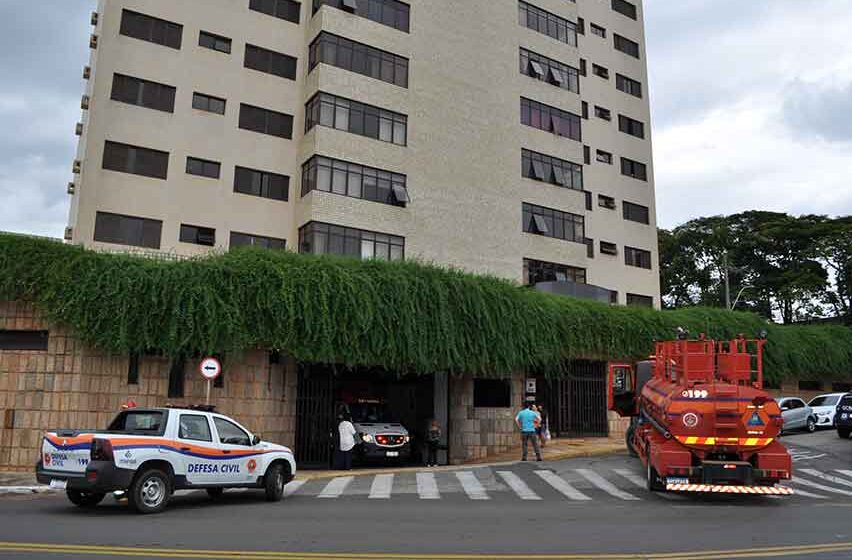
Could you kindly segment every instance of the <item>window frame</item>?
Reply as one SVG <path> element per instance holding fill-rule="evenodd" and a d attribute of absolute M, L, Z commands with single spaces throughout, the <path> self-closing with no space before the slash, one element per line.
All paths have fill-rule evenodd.
<path fill-rule="evenodd" d="M 522 232 L 537 235 L 586 245 L 585 228 L 585 216 L 529 203 L 522 201 Z"/>
<path fill-rule="evenodd" d="M 186 166 L 185 170 L 186 174 L 206 178 L 217 180 L 221 178 L 221 163 L 214 161 L 191 156 L 187 156 L 186 161 Z M 193 165 L 201 167 L 193 169 Z"/>
<path fill-rule="evenodd" d="M 623 202 L 623 219 L 646 225 L 650 225 L 650 208 L 646 206 L 624 200 Z"/>
<path fill-rule="evenodd" d="M 109 140 L 105 140 L 102 162 L 102 168 L 105 170 L 136 175 L 144 177 L 162 180 L 167 180 L 168 176 L 170 153 L 163 151 Z"/>
<path fill-rule="evenodd" d="M 638 162 L 622 156 L 620 159 L 621 163 L 621 174 L 624 176 L 639 180 L 646 182 L 648 181 L 647 169 L 647 165 L 641 162 Z"/>
<path fill-rule="evenodd" d="M 643 249 L 628 246 L 624 245 L 624 255 L 625 265 L 648 270 L 652 270 L 652 255 L 651 251 Z"/>
<path fill-rule="evenodd" d="M 305 254 L 331 254 L 358 259 L 405 260 L 405 238 L 401 236 L 379 232 L 359 229 L 324 222 L 310 221 L 303 225 L 299 230 L 299 252 Z M 384 252 L 379 256 L 379 247 Z"/>
<path fill-rule="evenodd" d="M 640 59 L 641 48 L 638 42 L 634 41 L 616 33 L 613 33 L 613 46 L 615 50 L 632 57 L 636 59 Z"/>
<path fill-rule="evenodd" d="M 407 89 L 409 85 L 409 76 L 410 70 L 408 58 L 325 31 L 321 31 L 309 45 L 309 73 L 320 64 L 326 64 L 375 79 Z M 361 61 L 358 67 L 356 61 Z"/>
<path fill-rule="evenodd" d="M 178 439 L 186 441 L 195 441 L 213 443 L 213 433 L 207 416 L 200 414 L 194 414 L 182 413 L 179 415 L 178 428 Z M 202 438 L 190 437 L 186 435 L 183 435 L 183 427 L 182 422 L 185 417 L 196 419 L 202 419 L 207 429 L 207 439 Z"/>
<path fill-rule="evenodd" d="M 404 147 L 407 146 L 408 130 L 408 119 L 407 115 L 339 96 L 319 91 L 305 105 L 305 134 L 316 126 L 322 126 L 381 141 Z M 385 126 L 389 127 L 390 137 L 383 137 Z"/>
<path fill-rule="evenodd" d="M 301 3 L 294 0 L 250 0 L 249 5 L 249 10 L 264 14 L 299 25 L 301 21 Z M 295 12 L 295 19 L 292 18 Z M 285 6 L 284 10 L 280 6 Z"/>
<path fill-rule="evenodd" d="M 556 40 L 574 47 L 578 47 L 578 25 L 574 22 L 531 4 L 522 0 L 518 0 L 518 20 L 520 25 Z"/>
<path fill-rule="evenodd" d="M 620 91 L 629 95 L 642 99 L 643 97 L 643 89 L 642 82 L 639 81 L 622 74 L 616 72 L 616 88 Z"/>
<path fill-rule="evenodd" d="M 93 240 L 97 242 L 154 249 L 160 250 L 161 245 L 162 229 L 163 221 L 159 220 L 102 211 L 96 211 Z M 106 226 L 101 219 L 111 218 L 118 224 L 121 220 L 133 220 L 134 231 L 125 231 L 123 236 L 107 236 L 103 230 Z M 138 232 L 138 241 L 135 236 Z M 156 235 L 153 234 L 156 227 Z"/>
<path fill-rule="evenodd" d="M 197 110 L 225 116 L 227 108 L 227 100 L 223 98 L 218 97 L 195 91 L 197 92 L 193 92 L 192 108 Z M 213 109 L 211 106 L 211 102 L 221 102 L 221 112 Z M 203 101 L 204 103 L 198 103 L 198 101 Z M 205 106 L 200 106 L 198 105 L 207 105 Z"/>
<path fill-rule="evenodd" d="M 125 8 L 123 7 L 119 30 L 120 35 L 178 50 L 182 48 L 183 25 L 160 18 Z M 145 30 L 137 29 L 131 29 L 134 17 L 137 24 L 141 20 L 145 20 L 150 29 Z M 162 28 L 159 32 L 154 27 L 161 24 Z"/>
<path fill-rule="evenodd" d="M 244 51 L 243 66 L 247 69 L 295 81 L 298 73 L 298 59 L 290 55 L 246 42 Z"/>
<path fill-rule="evenodd" d="M 640 139 L 645 139 L 645 128 L 643 122 L 632 118 L 622 114 L 618 114 L 618 121 L 620 132 L 633 136 Z"/>
<path fill-rule="evenodd" d="M 322 192 L 405 208 L 410 201 L 406 175 L 353 162 L 320 155 L 313 155 L 302 165 L 302 178 L 301 193 L 302 197 L 315 190 Z M 396 191 L 397 187 L 403 189 L 406 195 L 405 200 L 400 200 L 400 193 Z"/>
<path fill-rule="evenodd" d="M 588 284 L 588 272 L 586 268 L 547 261 L 543 261 L 535 259 L 523 258 L 523 281 L 525 286 L 533 286 L 537 283 L 551 281 L 568 281 L 579 284 Z M 533 283 L 532 281 L 534 268 L 539 270 L 534 274 L 544 276 Z M 561 274 L 565 278 L 560 278 Z"/>
<path fill-rule="evenodd" d="M 260 247 L 264 249 L 277 250 L 286 250 L 286 239 L 241 232 L 231 231 L 229 238 L 229 248 L 244 247 Z M 241 236 L 248 239 L 250 243 L 234 243 L 236 236 Z M 273 246 L 273 244 L 277 244 L 279 241 L 281 246 Z"/>
<path fill-rule="evenodd" d="M 327 6 L 339 9 L 406 33 L 410 33 L 410 5 L 398 0 L 358 0 L 357 7 L 352 11 L 343 6 L 341 0 L 313 0 L 313 15 L 317 13 L 322 6 Z M 393 17 L 389 14 L 385 14 L 385 10 L 394 12 Z"/>
<path fill-rule="evenodd" d="M 177 88 L 173 86 L 120 73 L 114 71 L 110 99 L 118 102 L 168 113 L 174 113 Z M 134 90 L 131 95 L 131 88 Z"/>
<path fill-rule="evenodd" d="M 252 132 L 258 133 L 285 139 L 292 140 L 294 119 L 293 115 L 244 103 L 241 103 L 238 124 L 238 128 Z M 280 119 L 280 125 L 285 125 L 280 133 L 275 132 L 272 120 Z M 254 126 L 262 120 L 264 126 Z"/>
<path fill-rule="evenodd" d="M 179 242 L 209 247 L 215 247 L 216 243 L 216 229 L 211 227 L 188 224 L 181 223 L 179 231 Z M 201 238 L 209 236 L 209 241 Z"/>
<path fill-rule="evenodd" d="M 575 93 L 580 94 L 580 73 L 578 69 L 520 46 L 519 53 L 519 67 L 520 73 L 529 77 Z M 541 70 L 540 74 L 535 71 L 535 64 Z M 558 75 L 562 80 L 560 81 L 554 77 Z"/>
<path fill-rule="evenodd" d="M 584 183 L 583 174 L 583 166 L 573 162 L 523 148 L 521 152 L 521 177 L 544 182 L 552 185 L 582 192 Z M 560 176 L 564 178 L 562 182 L 558 181 Z M 532 175 L 539 175 L 538 177 Z"/>
<path fill-rule="evenodd" d="M 199 30 L 199 38 L 198 45 L 203 48 L 230 55 L 232 52 L 232 38 L 227 37 L 203 30 Z M 203 40 L 206 38 L 213 41 L 209 44 L 204 44 Z M 226 46 L 228 48 L 218 48 L 220 43 Z"/>
<path fill-rule="evenodd" d="M 529 99 L 522 96 L 520 101 L 521 109 L 521 124 L 556 134 L 575 141 L 582 142 L 582 119 L 579 115 Z M 567 130 L 567 134 L 562 133 Z"/>
<path fill-rule="evenodd" d="M 278 173 L 239 166 L 235 166 L 233 192 L 250 196 L 254 196 L 267 199 L 285 202 L 289 200 L 290 176 Z M 248 173 L 252 174 L 251 186 L 245 186 L 237 183 L 242 179 L 246 179 Z M 283 193 L 283 197 L 273 196 L 279 190 Z M 273 181 L 280 183 L 281 184 L 273 184 Z"/>

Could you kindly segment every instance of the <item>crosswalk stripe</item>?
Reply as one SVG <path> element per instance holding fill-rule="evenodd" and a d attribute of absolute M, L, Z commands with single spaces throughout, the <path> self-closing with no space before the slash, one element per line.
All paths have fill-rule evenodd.
<path fill-rule="evenodd" d="M 434 473 L 428 472 L 416 472 L 417 491 L 420 499 L 440 499 L 440 494 L 437 485 Z"/>
<path fill-rule="evenodd" d="M 535 493 L 520 477 L 514 473 L 509 471 L 497 471 L 497 473 L 512 490 L 523 500 L 541 500 L 542 498 Z"/>
<path fill-rule="evenodd" d="M 852 478 L 852 470 L 847 470 L 839 469 L 835 471 L 845 476 Z"/>
<path fill-rule="evenodd" d="M 647 491 L 647 485 L 645 479 L 631 471 L 626 469 L 613 469 L 616 473 L 630 481 L 634 485 Z M 664 499 L 677 501 L 686 499 L 685 495 L 677 493 L 665 492 L 654 492 L 653 494 Z"/>
<path fill-rule="evenodd" d="M 296 493 L 306 482 L 305 480 L 293 480 L 286 485 L 284 489 L 284 497 L 290 496 Z"/>
<path fill-rule="evenodd" d="M 821 495 L 815 494 L 796 488 L 794 491 L 794 496 L 798 496 L 811 498 L 818 499 L 827 499 L 827 497 Z M 773 498 L 786 499 L 790 498 L 786 496 L 767 496 Z"/>
<path fill-rule="evenodd" d="M 802 485 L 818 489 L 827 492 L 841 494 L 849 496 L 852 496 L 852 491 L 849 491 L 827 486 L 809 480 L 798 477 L 791 480 L 792 483 L 796 485 Z"/>
<path fill-rule="evenodd" d="M 373 480 L 370 492 L 368 498 L 373 499 L 389 499 L 391 495 L 394 477 L 394 474 L 378 474 Z"/>
<path fill-rule="evenodd" d="M 591 498 L 580 492 L 563 479 L 551 471 L 543 470 L 535 470 L 535 474 L 541 478 L 560 493 L 573 500 L 591 500 Z"/>
<path fill-rule="evenodd" d="M 318 498 L 337 498 L 342 494 L 355 477 L 353 476 L 347 476 L 343 477 L 338 477 L 334 478 L 329 482 L 318 496 Z"/>
<path fill-rule="evenodd" d="M 578 473 L 595 486 L 601 490 L 613 496 L 623 500 L 640 500 L 640 498 L 619 489 L 597 473 L 588 469 L 576 469 L 577 474 Z"/>
<path fill-rule="evenodd" d="M 803 472 L 826 481 L 846 486 L 852 487 L 852 481 L 848 481 L 839 477 L 838 477 L 823 473 L 815 469 L 811 469 L 799 469 L 800 472 Z"/>
<path fill-rule="evenodd" d="M 473 472 L 467 471 L 460 471 L 455 473 L 456 476 L 469 498 L 473 500 L 488 500 L 489 497 L 484 488 L 476 477 Z"/>

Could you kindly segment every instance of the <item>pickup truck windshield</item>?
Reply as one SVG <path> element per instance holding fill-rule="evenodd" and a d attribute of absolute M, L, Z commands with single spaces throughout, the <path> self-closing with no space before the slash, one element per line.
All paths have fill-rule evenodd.
<path fill-rule="evenodd" d="M 138 411 L 128 410 L 120 413 L 108 427 L 108 431 L 115 432 L 122 432 L 135 433 L 149 435 L 162 435 L 165 430 L 166 417 L 163 411 Z"/>

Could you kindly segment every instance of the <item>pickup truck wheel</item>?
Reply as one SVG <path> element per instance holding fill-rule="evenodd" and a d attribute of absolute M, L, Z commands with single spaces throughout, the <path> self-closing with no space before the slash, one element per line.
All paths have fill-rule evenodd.
<path fill-rule="evenodd" d="M 848 428 L 838 428 L 837 430 L 839 438 L 848 439 L 850 435 L 850 429 Z"/>
<path fill-rule="evenodd" d="M 266 500 L 272 502 L 280 501 L 283 497 L 285 483 L 283 470 L 281 464 L 275 464 L 268 469 L 264 478 L 265 492 Z"/>
<path fill-rule="evenodd" d="M 128 494 L 129 503 L 140 513 L 144 514 L 159 513 L 165 508 L 171 496 L 171 484 L 169 475 L 158 469 L 148 469 L 137 476 L 132 484 Z"/>
<path fill-rule="evenodd" d="M 86 508 L 95 507 L 104 499 L 105 495 L 104 493 L 96 493 L 84 492 L 77 490 L 67 489 L 66 494 L 69 500 L 74 504 L 80 507 Z"/>
<path fill-rule="evenodd" d="M 224 488 L 208 488 L 206 491 L 209 497 L 213 500 L 219 500 L 222 496 L 224 492 Z"/>

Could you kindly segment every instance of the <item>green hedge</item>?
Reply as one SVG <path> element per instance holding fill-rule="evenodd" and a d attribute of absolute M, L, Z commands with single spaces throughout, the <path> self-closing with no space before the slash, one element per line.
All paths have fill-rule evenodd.
<path fill-rule="evenodd" d="M 401 373 L 444 371 L 497 375 L 527 369 L 557 370 L 566 358 L 636 359 L 649 354 L 653 338 L 670 338 L 678 326 L 715 337 L 731 337 L 740 332 L 752 336 L 768 328 L 767 375 L 776 382 L 782 378 L 844 377 L 852 373 L 852 329 L 841 327 L 785 327 L 767 324 L 756 315 L 703 308 L 668 311 L 619 307 L 536 292 L 506 281 L 413 262 L 388 263 L 248 249 L 202 258 L 173 262 L 136 256 L 91 251 L 49 240 L 0 233 L 0 299 L 32 299 L 50 320 L 68 326 L 86 343 L 118 354 L 156 349 L 170 355 L 229 354 L 256 347 L 281 349 L 300 360 L 388 367 Z"/>

